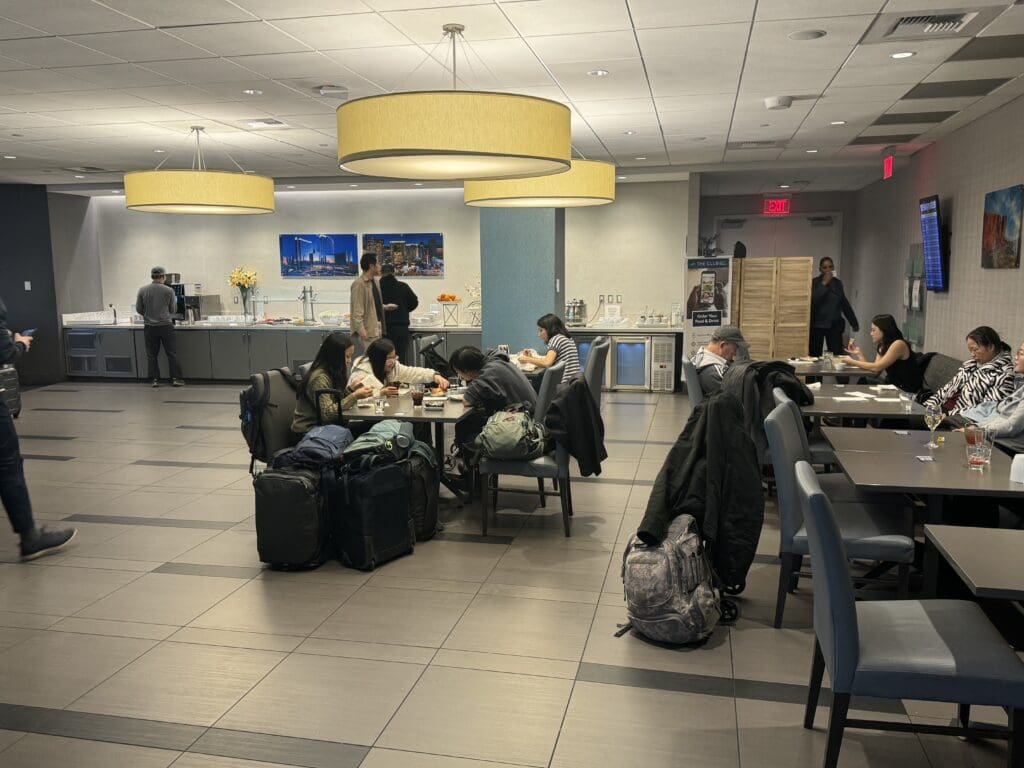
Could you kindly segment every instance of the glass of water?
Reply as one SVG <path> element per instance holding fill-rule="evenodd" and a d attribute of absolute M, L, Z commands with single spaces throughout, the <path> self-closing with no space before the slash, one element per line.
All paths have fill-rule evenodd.
<path fill-rule="evenodd" d="M 384 414 L 387 401 L 387 397 L 379 395 L 374 397 L 373 403 L 374 407 L 374 414 Z"/>

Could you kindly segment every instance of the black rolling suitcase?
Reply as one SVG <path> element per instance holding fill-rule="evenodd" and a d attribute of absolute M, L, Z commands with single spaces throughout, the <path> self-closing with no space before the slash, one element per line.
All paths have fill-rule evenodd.
<path fill-rule="evenodd" d="M 13 417 L 17 418 L 20 413 L 22 405 L 21 402 L 20 387 L 18 373 L 14 366 L 5 366 L 0 368 L 0 396 L 7 405 Z"/>
<path fill-rule="evenodd" d="M 331 494 L 332 537 L 339 559 L 346 566 L 362 570 L 372 570 L 377 566 L 413 551 L 416 538 L 409 502 L 411 486 L 406 461 L 362 467 L 362 462 L 343 467 L 338 475 L 336 488 Z"/>
<path fill-rule="evenodd" d="M 321 490 L 320 473 L 303 469 L 271 469 L 260 473 L 254 478 L 255 502 L 255 520 L 258 553 L 261 561 L 282 569 L 316 568 L 331 557 L 330 530 L 325 499 Z"/>

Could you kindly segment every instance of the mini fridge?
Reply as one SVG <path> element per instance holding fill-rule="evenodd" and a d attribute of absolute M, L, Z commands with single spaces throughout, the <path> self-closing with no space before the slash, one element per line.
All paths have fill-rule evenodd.
<path fill-rule="evenodd" d="M 651 338 L 646 336 L 613 336 L 611 340 L 610 359 L 610 385 L 613 390 L 626 390 L 649 391 L 651 386 Z"/>

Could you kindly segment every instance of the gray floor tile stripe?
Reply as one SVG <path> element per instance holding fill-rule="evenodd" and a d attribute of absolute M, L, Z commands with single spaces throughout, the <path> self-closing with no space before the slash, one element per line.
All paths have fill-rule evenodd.
<path fill-rule="evenodd" d="M 451 541 L 458 542 L 491 544 L 508 545 L 514 541 L 514 537 L 510 536 L 489 535 L 485 537 L 479 534 L 474 534 L 454 532 L 442 532 L 435 534 L 435 540 Z"/>
<path fill-rule="evenodd" d="M 176 400 L 172 399 L 162 401 L 163 403 L 168 404 L 207 405 L 231 405 L 238 406 L 238 401 L 219 401 L 197 400 Z"/>
<path fill-rule="evenodd" d="M 625 406 L 651 408 L 658 408 L 657 403 L 633 401 L 608 400 L 602 404 Z"/>
<path fill-rule="evenodd" d="M 803 685 L 673 672 L 636 668 L 621 667 L 584 662 L 580 664 L 576 679 L 582 681 L 724 697 L 794 704 L 806 703 L 807 689 Z M 853 703 L 855 709 L 904 715 L 906 711 L 901 701 L 864 698 L 856 698 Z M 820 704 L 827 707 L 831 702 L 831 691 L 823 687 Z M 696 648 L 693 653 L 701 653 Z"/>
<path fill-rule="evenodd" d="M 205 727 L 52 709 L 6 704 L 0 704 L 0 729 L 12 730 L 66 737 L 181 751 L 188 749 L 205 731 Z"/>
<path fill-rule="evenodd" d="M 84 391 L 80 389 L 62 388 L 40 388 L 38 391 L 42 393 L 76 393 Z"/>
<path fill-rule="evenodd" d="M 77 457 L 71 456 L 49 455 L 44 455 L 23 453 L 21 458 L 28 460 L 53 461 L 69 461 Z"/>
<path fill-rule="evenodd" d="M 248 463 L 226 463 L 191 461 L 183 461 L 161 460 L 157 459 L 149 460 L 143 459 L 132 462 L 133 465 L 174 467 L 191 468 L 222 469 L 248 469 Z"/>
<path fill-rule="evenodd" d="M 216 521 L 200 520 L 155 518 L 77 513 L 62 519 L 69 522 L 87 522 L 160 527 L 227 530 L 233 527 L 238 523 Z"/>
<path fill-rule="evenodd" d="M 29 409 L 33 411 L 54 412 L 67 412 L 90 413 L 124 413 L 124 410 L 118 409 L 79 408 L 61 407 L 36 407 Z"/>
<path fill-rule="evenodd" d="M 780 563 L 779 557 L 775 555 L 761 554 L 755 554 L 753 562 L 759 564 L 765 564 L 776 565 Z"/>
<path fill-rule="evenodd" d="M 260 575 L 264 569 L 240 566 L 229 566 L 168 562 L 153 570 L 152 573 L 161 573 L 181 575 L 210 576 L 228 578 L 251 579 Z"/>
<path fill-rule="evenodd" d="M 674 445 L 674 442 L 670 441 L 640 440 L 616 439 L 605 439 L 605 444 L 632 444 L 655 445 L 665 445 L 667 446 Z"/>
<path fill-rule="evenodd" d="M 213 426 L 191 425 L 180 425 L 174 428 L 177 429 L 211 431 L 238 431 L 240 427 L 234 426 Z"/>
<path fill-rule="evenodd" d="M 61 441 L 69 441 L 79 439 L 74 436 L 37 435 L 31 434 L 19 434 L 20 439 L 25 440 L 38 440 Z"/>
<path fill-rule="evenodd" d="M 604 484 L 623 485 L 653 486 L 654 480 L 648 480 L 618 479 L 613 478 L 595 477 L 574 477 L 571 478 L 571 484 L 584 483 L 588 483 L 592 484 L 597 483 Z"/>
<path fill-rule="evenodd" d="M 369 747 L 338 743 L 212 728 L 200 738 L 188 751 L 203 754 L 313 768 L 357 768 L 369 752 Z"/>

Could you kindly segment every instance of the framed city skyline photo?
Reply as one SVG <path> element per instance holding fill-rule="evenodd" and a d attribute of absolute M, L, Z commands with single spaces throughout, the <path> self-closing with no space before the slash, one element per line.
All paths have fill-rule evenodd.
<path fill-rule="evenodd" d="M 987 193 L 985 197 L 982 242 L 982 267 L 990 269 L 1011 269 L 1020 267 L 1021 227 L 1024 210 L 1024 185 L 1016 185 L 998 191 Z"/>
<path fill-rule="evenodd" d="M 444 258 L 443 233 L 393 233 L 391 234 L 363 234 L 362 239 L 362 252 L 372 252 L 378 256 L 378 263 L 382 266 L 389 264 L 394 265 L 396 277 L 409 277 L 444 278 Z"/>
<path fill-rule="evenodd" d="M 279 259 L 281 276 L 285 278 L 330 278 L 355 277 L 359 272 L 359 254 L 356 234 L 280 234 L 279 239 Z"/>

